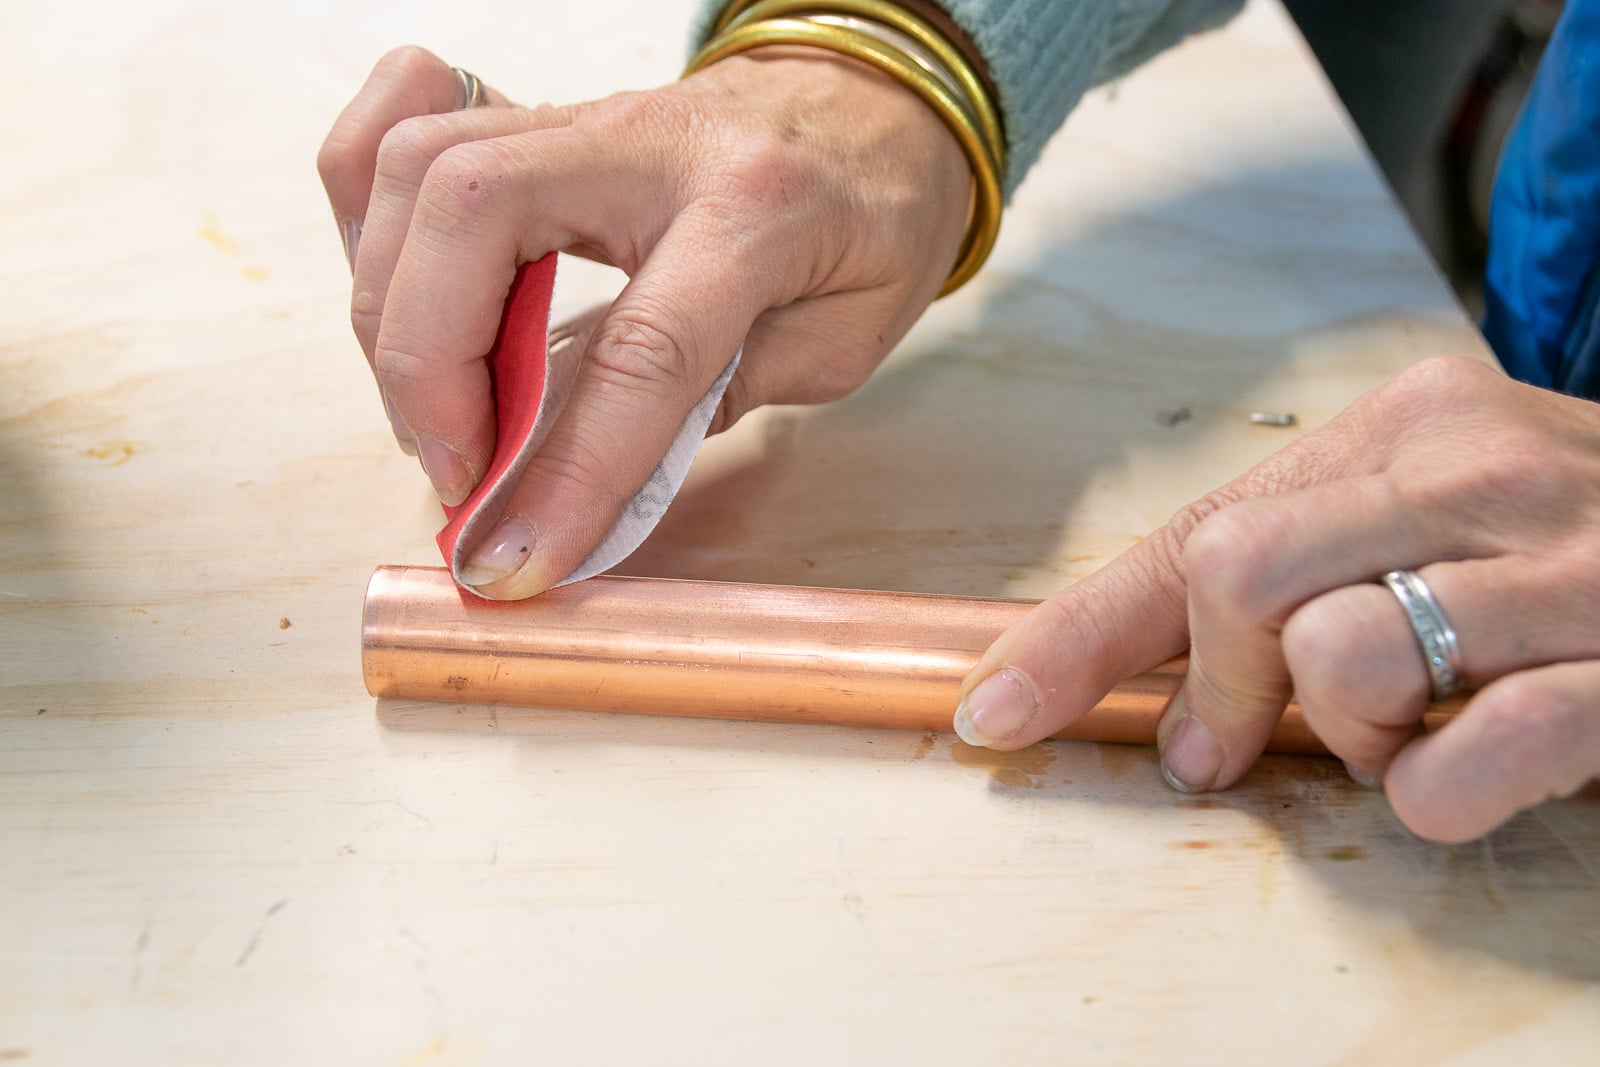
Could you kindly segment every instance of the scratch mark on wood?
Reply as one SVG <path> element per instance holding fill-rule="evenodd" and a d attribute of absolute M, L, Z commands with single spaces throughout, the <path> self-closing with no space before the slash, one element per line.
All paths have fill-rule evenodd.
<path fill-rule="evenodd" d="M 432 1005 L 433 1020 L 435 1028 L 442 1031 L 444 1026 L 443 999 L 431 976 L 429 964 L 431 956 L 431 950 L 425 942 L 408 928 L 402 926 L 398 928 L 399 934 L 413 945 L 416 950 L 413 960 L 422 991 Z"/>
<path fill-rule="evenodd" d="M 235 964 L 236 968 L 244 965 L 258 947 L 266 926 L 272 917 L 284 908 L 289 902 L 288 898 L 283 898 L 271 905 L 266 911 Z"/>
<path fill-rule="evenodd" d="M 415 810 L 397 798 L 380 798 L 371 800 L 359 801 L 341 801 L 340 803 L 349 804 L 357 806 L 369 806 L 381 804 L 391 804 L 420 821 L 429 829 L 433 829 L 431 820 Z"/>
<path fill-rule="evenodd" d="M 130 995 L 138 993 L 142 979 L 142 965 L 143 957 L 149 943 L 151 928 L 151 917 L 146 913 L 134 947 L 132 975 L 130 975 L 129 988 Z"/>
<path fill-rule="evenodd" d="M 1600 884 L 1600 874 L 1585 855 L 1582 849 L 1577 847 L 1549 821 L 1543 808 L 1534 808 L 1531 813 L 1544 830 L 1569 853 L 1593 883 Z"/>

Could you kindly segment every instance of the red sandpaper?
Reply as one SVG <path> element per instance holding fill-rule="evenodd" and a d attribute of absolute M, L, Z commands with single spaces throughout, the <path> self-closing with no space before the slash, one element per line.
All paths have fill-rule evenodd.
<path fill-rule="evenodd" d="M 500 330 L 487 359 L 497 421 L 495 449 L 488 472 L 461 506 L 444 508 L 448 520 L 436 539 L 450 571 L 459 583 L 467 550 L 477 545 L 491 524 L 499 521 L 523 472 L 555 424 L 577 381 L 587 339 L 604 308 L 597 308 L 550 328 L 557 255 L 553 253 L 519 268 L 510 289 Z M 683 424 L 650 476 L 621 510 L 605 538 L 561 584 L 578 581 L 609 569 L 634 551 L 650 533 L 680 488 L 740 358 L 737 351 L 702 399 L 687 412 Z"/>
<path fill-rule="evenodd" d="M 454 573 L 459 566 L 455 551 L 465 532 L 485 513 L 497 518 L 498 509 L 486 513 L 485 505 L 516 483 L 508 474 L 520 475 L 529 455 L 524 447 L 534 436 L 546 390 L 548 330 L 555 279 L 557 255 L 553 253 L 519 268 L 511 285 L 501 328 L 487 359 L 497 418 L 496 445 L 491 465 L 484 478 L 461 505 L 443 508 L 449 520 L 436 539 L 446 562 Z"/>

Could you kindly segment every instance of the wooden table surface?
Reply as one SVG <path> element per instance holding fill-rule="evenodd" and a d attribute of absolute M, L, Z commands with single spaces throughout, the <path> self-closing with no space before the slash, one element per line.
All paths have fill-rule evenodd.
<path fill-rule="evenodd" d="M 688 3 L 275 4 L 156 1 L 0 8 L 5 158 L 0 178 L 0 1063 L 1120 1063 L 1473 1064 L 1591 1062 L 1600 1032 L 1600 802 L 1593 793 L 1524 814 L 1485 841 L 1453 849 L 1417 842 L 1332 760 L 1269 757 L 1231 792 L 1193 799 L 1169 791 L 1149 749 L 1060 742 L 1000 756 L 936 735 L 444 705 L 373 704 L 359 681 L 358 621 L 365 579 L 376 564 L 433 562 L 438 512 L 414 463 L 395 450 L 345 316 L 348 276 L 312 164 L 321 135 L 378 54 L 398 42 L 421 42 L 529 102 L 578 99 L 670 79 L 681 57 Z M 1042 596 L 1100 565 L 1197 496 L 1425 354 L 1485 351 L 1403 221 L 1282 10 L 1264 0 L 1223 32 L 1193 41 L 1086 103 L 1017 197 L 996 256 L 977 283 L 933 309 L 869 386 L 835 406 L 768 410 L 708 446 L 682 500 L 627 572 L 979 594 Z M 566 292 L 604 294 L 613 277 L 579 269 Z M 1256 409 L 1296 413 L 1298 430 L 1249 425 Z"/>

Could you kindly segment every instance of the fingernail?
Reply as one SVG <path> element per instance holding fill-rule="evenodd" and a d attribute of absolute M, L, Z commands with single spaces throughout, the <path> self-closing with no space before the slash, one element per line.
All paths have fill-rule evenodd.
<path fill-rule="evenodd" d="M 400 448 L 409 456 L 418 456 L 417 446 L 412 433 L 390 398 L 385 394 L 384 400 L 385 409 L 395 436 Z"/>
<path fill-rule="evenodd" d="M 1034 685 L 1022 672 L 1007 666 L 992 674 L 977 685 L 959 704 L 954 717 L 954 728 L 959 737 L 969 745 L 984 747 L 1013 738 L 1040 712 L 1041 704 Z"/>
<path fill-rule="evenodd" d="M 460 581 L 467 586 L 478 588 L 501 581 L 517 573 L 531 557 L 536 538 L 533 528 L 527 521 L 515 516 L 503 519 L 472 551 L 460 572 Z"/>
<path fill-rule="evenodd" d="M 341 235 L 348 264 L 353 274 L 362 228 L 361 221 L 349 217 L 341 223 Z"/>
<path fill-rule="evenodd" d="M 1345 767 L 1351 779 L 1359 786 L 1365 789 L 1377 792 L 1382 792 L 1383 786 L 1380 778 L 1346 761 Z"/>
<path fill-rule="evenodd" d="M 468 466 L 458 452 L 443 443 L 418 434 L 416 441 L 418 457 L 425 472 L 431 480 L 440 502 L 446 506 L 456 506 L 462 503 L 470 493 L 475 481 Z"/>
<path fill-rule="evenodd" d="M 1212 732 L 1203 722 L 1187 713 L 1181 690 L 1169 706 L 1165 717 L 1173 722 L 1161 750 L 1163 776 L 1174 789 L 1186 793 L 1205 792 L 1214 786 L 1221 771 L 1224 757 L 1221 747 Z"/>

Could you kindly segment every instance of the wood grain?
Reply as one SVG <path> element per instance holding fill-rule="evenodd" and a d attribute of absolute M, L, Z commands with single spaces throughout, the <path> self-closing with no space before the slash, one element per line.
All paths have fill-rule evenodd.
<path fill-rule="evenodd" d="M 246 5 L 169 1 L 0 9 L 7 165 L 0 169 L 0 862 L 0 1059 L 24 1063 L 1140 1063 L 1469 1064 L 1582 1061 L 1600 1033 L 1600 804 L 1592 793 L 1543 806 L 1470 847 L 1418 843 L 1332 760 L 1271 756 L 1224 795 L 1182 798 L 1162 784 L 1150 749 L 1059 741 L 1009 756 L 967 749 L 945 735 L 372 700 L 363 692 L 357 651 L 363 586 L 378 563 L 433 564 L 438 511 L 414 462 L 396 451 L 347 321 L 348 273 L 311 164 L 323 132 L 384 49 L 415 39 L 527 102 L 581 100 L 674 77 L 690 3 Z M 1259 2 L 1224 32 L 1195 40 L 1085 103 L 1016 198 L 990 269 L 922 321 L 867 387 L 834 406 L 762 411 L 710 444 L 663 529 L 625 569 L 652 576 L 1040 598 L 1109 559 L 1197 497 L 1421 356 L 1484 349 L 1405 225 L 1281 10 Z M 564 284 L 574 301 L 605 293 L 613 276 L 573 270 Z M 1256 409 L 1296 412 L 1296 429 L 1251 426 Z"/>

